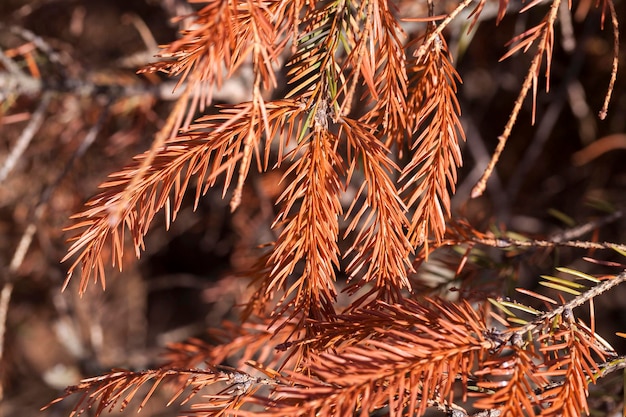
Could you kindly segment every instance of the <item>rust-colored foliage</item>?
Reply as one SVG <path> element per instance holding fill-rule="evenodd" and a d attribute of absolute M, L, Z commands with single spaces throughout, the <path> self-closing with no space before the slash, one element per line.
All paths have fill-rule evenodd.
<path fill-rule="evenodd" d="M 408 101 L 409 118 L 411 131 L 417 131 L 418 135 L 411 145 L 413 150 L 411 160 L 404 168 L 400 179 L 403 184 L 402 191 L 406 191 L 409 208 L 416 205 L 408 235 L 412 245 L 423 245 L 432 235 L 438 244 L 442 240 L 446 226 L 446 219 L 450 214 L 450 188 L 453 193 L 456 182 L 456 169 L 462 162 L 459 139 L 463 137 L 463 131 L 458 117 L 460 110 L 456 95 L 456 81 L 460 80 L 447 55 L 447 47 L 442 37 L 436 36 L 431 44 L 422 43 L 416 53 L 417 57 L 415 65 L 411 69 L 411 83 L 413 92 Z"/>
<path fill-rule="evenodd" d="M 113 371 L 69 388 L 68 393 L 84 393 L 76 412 L 95 406 L 97 415 L 116 405 L 126 406 L 142 385 L 154 381 L 142 405 L 162 380 L 176 387 L 171 401 L 190 402 L 194 415 L 348 416 L 382 410 L 390 416 L 423 415 L 429 406 L 462 413 L 461 404 L 500 411 L 502 416 L 574 416 L 587 411 L 588 385 L 602 375 L 602 366 L 616 354 L 580 321 L 574 320 L 572 310 L 626 280 L 624 272 L 587 288 L 566 280 L 548 279 L 546 286 L 575 297 L 543 311 L 503 299 L 450 301 L 414 291 L 414 265 L 442 246 L 466 245 L 466 254 L 456 272 L 461 271 L 474 245 L 513 246 L 517 243 L 479 232 L 461 222 L 447 228 L 465 138 L 457 92 L 460 82 L 443 32 L 473 2 L 465 1 L 444 15 L 436 16 L 433 2 L 423 2 L 424 13 L 412 20 L 424 22 L 408 38 L 393 4 L 387 1 L 203 0 L 179 39 L 164 47 L 159 61 L 143 71 L 163 71 L 178 78 L 184 92 L 152 148 L 108 179 L 69 229 L 79 231 L 65 259 L 74 259 L 67 275 L 80 274 L 80 292 L 84 292 L 91 278 L 104 286 L 106 269 L 102 248 L 111 245 L 113 266 L 122 267 L 126 232 L 138 257 L 154 216 L 163 209 L 168 226 L 176 217 L 187 189 L 195 186 L 195 205 L 210 187 L 223 187 L 223 197 L 229 196 L 233 212 L 242 202 L 242 190 L 253 165 L 261 173 L 284 167 L 282 194 L 276 199 L 277 213 L 272 226 L 276 236 L 251 273 L 255 290 L 242 323 L 224 325 L 215 346 L 196 340 L 169 347 L 169 364 L 148 372 Z M 547 8 L 539 1 L 529 2 L 520 12 L 546 13 L 542 21 L 514 38 L 504 60 L 520 51 L 535 53 L 493 160 L 473 194 L 480 195 L 532 86 L 534 105 L 542 63 L 548 81 L 560 1 L 553 0 Z M 252 67 L 252 99 L 193 119 L 196 110 L 204 112 L 211 103 L 212 92 L 244 65 Z M 341 279 L 351 301 L 343 306 L 337 302 Z M 487 2 L 482 0 L 468 16 L 476 24 Z M 508 0 L 498 1 L 497 22 L 507 14 Z M 341 199 L 350 187 L 357 189 L 348 205 Z M 284 62 L 287 88 L 276 81 Z M 601 3 L 616 23 L 611 0 Z M 237 370 L 218 366 L 234 359 Z M 539 301 L 555 300 L 526 290 Z M 528 320 L 511 312 L 512 308 L 529 315 Z"/>

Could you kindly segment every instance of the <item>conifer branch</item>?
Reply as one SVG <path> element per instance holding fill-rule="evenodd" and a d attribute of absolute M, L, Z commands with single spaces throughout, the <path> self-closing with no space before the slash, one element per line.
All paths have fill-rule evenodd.
<path fill-rule="evenodd" d="M 493 238 L 478 238 L 472 238 L 472 241 L 488 246 L 500 248 L 517 247 L 541 247 L 545 248 L 564 247 L 569 247 L 583 249 L 609 249 L 626 251 L 626 245 L 622 245 L 610 242 L 573 241 L 563 241 L 541 240 L 530 239 L 526 240 L 513 239 L 505 237 Z"/>
<path fill-rule="evenodd" d="M 411 97 L 409 105 L 409 122 L 410 130 L 420 133 L 411 146 L 413 152 L 411 160 L 403 169 L 400 178 L 402 185 L 400 192 L 404 194 L 407 206 L 414 210 L 408 234 L 409 240 L 414 247 L 428 243 L 428 238 L 432 234 L 437 244 L 441 242 L 445 231 L 446 217 L 450 215 L 450 193 L 454 192 L 457 175 L 456 170 L 462 163 L 459 141 L 466 139 L 458 117 L 460 109 L 456 96 L 456 81 L 460 79 L 450 62 L 445 41 L 437 37 L 428 52 L 418 52 L 416 65 L 411 70 Z"/>
<path fill-rule="evenodd" d="M 478 387 L 484 390 L 492 390 L 492 392 L 477 400 L 474 405 L 480 409 L 500 409 L 505 416 L 534 416 L 535 406 L 539 404 L 539 400 L 534 391 L 534 387 L 548 384 L 548 379 L 537 372 L 539 368 L 534 361 L 538 356 L 532 347 L 526 350 L 514 347 L 511 354 L 485 362 L 481 370 L 475 373 L 479 376 L 493 375 L 498 380 L 484 380 L 477 383 Z"/>
<path fill-rule="evenodd" d="M 64 396 L 41 408 L 46 409 L 55 403 L 75 393 L 83 393 L 72 412 L 72 416 L 78 416 L 95 406 L 95 415 L 100 415 L 106 411 L 110 412 L 117 408 L 121 411 L 127 408 L 142 387 L 152 382 L 150 389 L 143 397 L 137 409 L 140 412 L 160 384 L 167 382 L 176 388 L 175 393 L 168 402 L 168 406 L 178 401 L 183 406 L 203 390 L 216 385 L 223 388 L 216 393 L 202 396 L 211 400 L 211 408 L 205 412 L 211 416 L 219 416 L 237 409 L 246 398 L 251 395 L 262 385 L 273 385 L 278 382 L 268 378 L 254 377 L 242 372 L 213 368 L 207 370 L 199 369 L 163 369 L 135 372 L 124 370 L 115 370 L 105 376 L 83 379 L 81 383 L 75 386 L 68 387 Z"/>
<path fill-rule="evenodd" d="M 124 250 L 125 227 L 130 231 L 136 256 L 144 249 L 144 238 L 156 213 L 161 209 L 165 209 L 167 227 L 175 219 L 192 176 L 197 176 L 195 205 L 208 188 L 215 184 L 219 175 L 225 174 L 224 194 L 230 184 L 237 163 L 242 160 L 246 152 L 245 138 L 254 137 L 256 141 L 263 137 L 260 126 L 252 115 L 255 110 L 252 102 L 226 108 L 216 115 L 200 118 L 186 135 L 164 141 L 166 145 L 157 150 L 140 182 L 134 180 L 144 165 L 144 160 L 151 157 L 151 151 L 136 158 L 135 164 L 110 176 L 110 180 L 101 185 L 104 191 L 86 204 L 87 210 L 72 217 L 79 220 L 67 230 L 84 229 L 74 240 L 63 262 L 76 255 L 76 259 L 70 267 L 65 287 L 76 267 L 81 266 L 80 294 L 85 291 L 90 277 L 105 287 L 105 266 L 101 255 L 106 243 L 110 240 L 112 247 L 112 264 L 121 269 Z M 267 118 L 276 124 L 273 132 L 279 134 L 279 141 L 284 142 L 286 132 L 291 132 L 293 128 L 287 127 L 290 119 L 300 112 L 300 106 L 292 101 L 278 101 L 266 104 Z M 253 147 L 259 153 L 259 147 L 256 143 Z"/>
<path fill-rule="evenodd" d="M 182 37 L 166 46 L 158 56 L 164 60 L 144 68 L 141 72 L 152 72 L 161 71 L 173 76 L 180 76 L 178 86 L 186 81 L 185 96 L 190 95 L 191 99 L 185 112 L 178 112 L 179 118 L 186 114 L 185 120 L 179 119 L 171 131 L 174 135 L 181 127 L 185 132 L 189 128 L 196 110 L 204 111 L 211 103 L 214 90 L 221 87 L 224 80 L 232 75 L 252 56 L 253 72 L 260 77 L 265 88 L 275 87 L 274 64 L 287 43 L 279 35 L 281 25 L 288 24 L 296 12 L 288 7 L 285 9 L 281 2 L 265 2 L 257 0 L 212 0 L 203 2 L 207 5 L 193 14 L 192 28 L 182 32 Z M 293 6 L 302 5 L 297 0 Z"/>
<path fill-rule="evenodd" d="M 167 229 L 177 217 L 187 190 L 195 188 L 194 209 L 209 188 L 221 186 L 223 199 L 231 192 L 230 211 L 249 207 L 246 184 L 254 163 L 260 174 L 276 168 L 282 178 L 271 232 L 275 232 L 250 274 L 255 289 L 240 323 L 228 323 L 210 333 L 214 345 L 196 339 L 170 346 L 166 364 L 158 369 L 136 372 L 116 370 L 69 388 L 67 394 L 82 393 L 75 414 L 94 407 L 97 416 L 118 406 L 122 409 L 147 386 L 140 410 L 163 381 L 177 390 L 170 402 L 191 403 L 191 413 L 212 416 L 345 416 L 382 410 L 392 417 L 424 415 L 428 407 L 437 407 L 458 416 L 469 416 L 458 404 L 481 408 L 490 416 L 574 416 L 591 410 L 587 402 L 589 385 L 597 382 L 615 351 L 595 331 L 593 299 L 626 281 L 626 272 L 601 281 L 590 275 L 567 268 L 556 269 L 594 283 L 591 289 L 575 281 L 545 275 L 542 284 L 562 294 L 561 302 L 521 287 L 517 291 L 547 304 L 540 310 L 506 298 L 473 296 L 471 304 L 460 292 L 457 302 L 431 297 L 412 286 L 413 259 L 423 260 L 437 247 L 459 245 L 469 247 L 459 264 L 448 269 L 459 272 L 476 244 L 499 248 L 564 246 L 625 251 L 624 245 L 572 240 L 600 222 L 545 240 L 502 238 L 480 232 L 461 221 L 449 222 L 458 169 L 462 165 L 461 144 L 465 139 L 456 87 L 461 80 L 453 65 L 443 32 L 473 1 L 458 2 L 450 14 L 435 17 L 433 1 L 427 1 L 428 18 L 407 19 L 427 23 L 406 35 L 390 3 L 380 0 L 356 1 L 208 0 L 190 16 L 191 25 L 159 54 L 161 61 L 145 68 L 178 77 L 183 93 L 151 147 L 127 167 L 111 175 L 69 229 L 79 231 L 63 261 L 73 257 L 67 279 L 80 268 L 79 293 L 84 293 L 91 277 L 105 287 L 105 253 L 121 270 L 128 232 L 137 257 L 144 248 L 144 239 L 157 212 L 164 209 Z M 536 51 L 490 164 L 471 195 L 479 196 L 504 147 L 529 92 L 533 91 L 533 115 L 542 64 L 548 91 L 555 31 L 561 0 L 554 0 L 540 24 L 515 37 L 503 59 L 536 46 Z M 252 69 L 250 101 L 219 107 L 216 113 L 195 117 L 211 104 L 215 89 L 245 65 Z M 589 302 L 592 312 L 589 328 L 573 316 L 574 309 Z M 618 48 L 616 12 L 612 0 L 604 0 L 603 7 L 610 12 Z M 479 0 L 467 20 L 476 24 L 487 0 Z M 338 301 L 338 279 L 347 277 L 346 302 Z M 508 0 L 497 1 L 496 24 L 507 14 Z M 284 64 L 287 85 L 281 90 L 278 71 Z M 605 111 L 618 67 L 614 64 Z M 544 3 L 533 0 L 521 12 Z M 227 361 L 237 368 L 219 366 Z"/>
<path fill-rule="evenodd" d="M 293 385 L 277 385 L 273 396 L 281 401 L 256 399 L 267 410 L 253 414 L 261 416 L 291 415 L 296 416 L 315 414 L 347 416 L 358 410 L 366 414 L 387 405 L 391 416 L 401 416 L 405 407 L 414 415 L 422 415 L 425 409 L 434 403 L 449 404 L 456 375 L 467 375 L 475 361 L 496 345 L 489 338 L 484 322 L 469 304 L 453 305 L 439 299 L 431 305 L 413 303 L 408 300 L 406 305 L 381 304 L 356 311 L 344 316 L 338 316 L 339 322 L 316 323 L 316 331 L 319 335 L 318 343 L 332 350 L 310 356 L 303 364 L 307 374 L 288 372 L 288 379 Z M 342 339 L 332 335 L 349 334 L 351 328 L 362 332 L 355 343 L 327 344 Z M 372 325 L 368 329 L 360 328 L 365 323 Z"/>
<path fill-rule="evenodd" d="M 429 54 L 431 49 L 433 49 L 434 45 L 440 41 L 443 37 L 443 32 L 453 20 L 471 4 L 475 0 L 464 0 L 439 23 L 429 33 L 416 53 L 416 57 L 418 61 L 421 61 L 425 55 Z M 412 19 L 405 19 L 410 21 Z M 507 1 L 509 0 L 502 0 Z"/>
<path fill-rule="evenodd" d="M 547 405 L 542 411 L 542 415 L 551 416 L 575 417 L 580 415 L 582 410 L 589 415 L 589 408 L 587 403 L 589 379 L 595 380 L 595 375 L 599 370 L 598 366 L 592 357 L 590 347 L 582 343 L 589 336 L 580 334 L 579 330 L 573 326 L 565 331 L 555 336 L 550 345 L 543 347 L 544 354 L 549 353 L 554 359 L 544 374 L 548 377 L 563 377 L 563 384 L 550 388 L 541 394 L 542 403 Z M 595 350 L 603 360 L 602 351 Z"/>
<path fill-rule="evenodd" d="M 596 297 L 621 284 L 626 281 L 626 271 L 623 272 L 614 277 L 609 278 L 592 288 L 559 307 L 544 313 L 535 320 L 515 330 L 516 334 L 521 337 L 525 337 L 530 333 L 534 333 L 540 331 L 546 323 L 559 316 L 571 316 L 572 310 L 589 302 Z"/>
<path fill-rule="evenodd" d="M 354 172 L 356 161 L 359 160 L 363 163 L 364 181 L 358 193 L 363 193 L 366 188 L 366 202 L 359 208 L 360 200 L 357 196 L 345 216 L 351 220 L 346 230 L 347 234 L 361 227 L 352 245 L 345 256 L 355 255 L 346 269 L 352 279 L 361 274 L 361 280 L 352 283 L 346 290 L 353 294 L 367 282 L 375 281 L 374 291 L 378 292 L 378 299 L 393 302 L 400 299 L 400 290 L 405 288 L 410 290 L 410 284 L 407 277 L 410 270 L 409 256 L 413 249 L 403 233 L 408 224 L 404 214 L 406 210 L 390 177 L 390 172 L 398 168 L 386 157 L 387 151 L 372 133 L 353 120 L 346 118 L 342 120 L 341 128 L 346 137 L 352 165 L 349 169 L 350 173 Z M 365 220 L 361 225 L 363 215 L 367 213 Z"/>
<path fill-rule="evenodd" d="M 408 122 L 406 113 L 408 92 L 408 80 L 405 51 L 402 43 L 406 35 L 392 14 L 386 2 L 376 2 L 374 11 L 375 15 L 372 20 L 375 24 L 373 30 L 373 39 L 377 41 L 376 56 L 368 58 L 377 65 L 370 68 L 372 72 L 374 91 L 370 91 L 374 103 L 372 109 L 362 116 L 361 120 L 368 125 L 380 126 L 380 137 L 385 140 L 386 145 L 389 149 L 395 144 L 399 157 L 403 155 L 405 145 L 404 143 Z"/>

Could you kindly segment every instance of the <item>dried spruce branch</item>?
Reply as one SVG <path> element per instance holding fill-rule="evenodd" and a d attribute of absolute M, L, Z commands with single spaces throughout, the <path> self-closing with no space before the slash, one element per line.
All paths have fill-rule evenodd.
<path fill-rule="evenodd" d="M 167 227 L 175 219 L 187 190 L 195 180 L 195 206 L 208 188 L 222 186 L 224 198 L 232 189 L 231 210 L 240 205 L 246 180 L 255 161 L 258 172 L 284 167 L 285 189 L 276 202 L 278 213 L 272 226 L 277 235 L 253 272 L 256 293 L 247 305 L 248 321 L 232 328 L 216 347 L 197 341 L 170 347 L 170 366 L 143 372 L 118 371 L 85 380 L 67 393 L 83 393 L 75 413 L 96 406 L 96 415 L 119 404 L 123 409 L 143 385 L 153 382 L 139 409 L 162 381 L 171 381 L 177 391 L 171 400 L 185 403 L 195 397 L 191 412 L 205 415 L 344 416 L 384 409 L 390 416 L 421 415 L 432 406 L 467 414 L 459 404 L 471 404 L 493 415 L 527 416 L 564 414 L 570 417 L 587 411 L 588 385 L 604 374 L 602 366 L 614 353 L 593 330 L 573 318 L 572 310 L 626 280 L 624 273 L 586 290 L 554 282 L 551 287 L 576 297 L 551 310 L 539 311 L 520 304 L 495 300 L 491 303 L 505 312 L 507 306 L 533 315 L 533 320 L 520 327 L 521 317 L 505 320 L 490 310 L 489 304 L 411 297 L 412 257 L 425 257 L 438 246 L 464 244 L 525 245 L 512 239 L 496 239 L 462 226 L 445 236 L 464 137 L 456 88 L 460 81 L 442 31 L 473 2 L 465 0 L 446 16 L 435 16 L 432 5 L 424 30 L 410 43 L 388 1 L 211 0 L 191 16 L 193 24 L 161 52 L 162 61 L 145 69 L 179 76 L 185 90 L 151 149 L 102 185 L 103 192 L 89 201 L 71 229 L 81 229 L 64 260 L 75 257 L 67 278 L 81 268 L 80 293 L 84 292 L 90 278 L 105 284 L 104 247 L 111 244 L 113 265 L 121 268 L 127 229 L 137 257 L 144 248 L 144 238 L 157 211 L 164 210 Z M 504 146 L 528 92 L 533 88 L 533 115 L 542 63 L 549 79 L 559 0 L 553 0 L 542 22 L 514 38 L 507 56 L 538 46 L 493 159 L 472 195 L 479 195 Z M 213 91 L 243 66 L 250 66 L 254 75 L 250 102 L 221 107 L 216 114 L 194 117 L 211 104 Z M 286 65 L 287 89 L 284 100 L 267 98 L 280 91 L 276 73 L 291 41 L 293 47 Z M 343 272 L 349 277 L 346 293 L 360 296 L 340 313 L 336 281 Z M 265 377 L 216 366 L 238 355 L 238 367 L 252 366 Z M 341 200 L 344 191 L 359 180 L 353 202 L 346 210 Z M 480 0 L 468 18 L 477 22 L 486 2 Z M 498 1 L 497 22 L 503 20 L 509 1 Z M 575 245 L 571 242 L 531 241 L 532 246 Z M 557 305 L 554 299 L 519 289 L 526 294 Z M 607 0 L 602 4 L 610 10 L 615 31 L 617 27 L 613 5 Z M 543 2 L 533 0 L 521 12 L 538 7 Z M 341 238 L 352 239 L 343 253 Z"/>

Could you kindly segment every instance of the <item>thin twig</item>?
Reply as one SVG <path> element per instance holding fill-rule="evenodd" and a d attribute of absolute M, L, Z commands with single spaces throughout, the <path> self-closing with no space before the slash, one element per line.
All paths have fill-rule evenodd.
<path fill-rule="evenodd" d="M 15 62 L 6 55 L 2 49 L 0 49 L 0 61 L 7 71 L 16 76 L 21 77 L 28 77 Z"/>
<path fill-rule="evenodd" d="M 2 360 L 4 351 L 4 338 L 6 330 L 6 323 L 8 308 L 10 301 L 11 296 L 13 289 L 13 282 L 6 282 L 3 286 L 2 290 L 0 294 L 0 360 Z M 4 394 L 4 387 L 2 383 L 0 383 L 0 401 L 2 401 Z"/>
<path fill-rule="evenodd" d="M 570 247 L 582 249 L 609 249 L 626 251 L 626 245 L 608 242 L 598 242 L 575 240 L 571 240 L 576 238 L 599 228 L 623 217 L 623 210 L 618 210 L 609 215 L 594 221 L 591 221 L 580 226 L 552 236 L 546 240 L 538 240 L 534 239 L 522 240 L 505 237 L 482 238 L 473 236 L 472 241 L 484 245 L 497 248 L 524 247 L 545 247 L 549 248 L 558 247 Z"/>
<path fill-rule="evenodd" d="M 549 241 L 558 242 L 568 241 L 579 237 L 583 235 L 615 221 L 623 217 L 624 211 L 620 209 L 606 216 L 586 223 L 563 232 L 552 235 L 548 238 Z"/>
<path fill-rule="evenodd" d="M 485 189 L 487 181 L 495 167 L 505 147 L 521 109 L 523 103 L 531 87 L 537 83 L 537 76 L 543 57 L 548 42 L 557 16 L 561 0 L 554 0 L 552 4 L 546 20 L 546 25 L 542 36 L 538 44 L 537 51 L 532 61 L 513 109 L 503 132 L 498 138 L 498 143 L 491 160 L 485 170 L 481 178 L 472 190 L 471 197 L 476 198 L 482 195 Z M 547 57 L 548 61 L 552 57 Z"/>
<path fill-rule="evenodd" d="M 5 55 L 0 48 L 0 61 L 8 72 L 0 74 L 0 101 L 4 101 L 8 97 L 12 95 L 26 95 L 33 96 L 41 92 L 44 87 L 42 80 L 23 72 L 19 66 Z M 60 55 L 44 40 L 33 32 L 21 27 L 15 26 L 7 26 L 0 22 L 0 30 L 4 30 L 12 33 L 31 43 L 40 50 L 45 53 L 51 63 L 56 65 L 63 78 L 67 80 L 67 74 Z M 56 90 L 46 86 L 46 92 L 51 93 Z"/>
<path fill-rule="evenodd" d="M 582 249 L 615 249 L 623 251 L 626 251 L 626 245 L 607 242 L 575 241 L 559 241 L 561 242 L 546 240 L 521 240 L 506 238 L 473 238 L 472 241 L 488 246 L 500 248 L 519 247 L 546 247 L 550 248 L 557 247 L 570 247 Z"/>
<path fill-rule="evenodd" d="M 4 24 L 0 23 L 0 29 L 8 29 L 12 33 L 22 38 L 27 41 L 31 42 L 40 50 L 45 53 L 49 60 L 54 64 L 58 66 L 58 68 L 63 69 L 65 65 L 60 54 L 55 51 L 44 39 L 33 32 L 25 28 L 19 26 L 11 25 L 7 27 Z"/>
<path fill-rule="evenodd" d="M 598 365 L 600 372 L 594 376 L 597 378 L 602 378 L 609 374 L 619 370 L 626 369 L 626 356 L 620 356 L 604 363 Z"/>
<path fill-rule="evenodd" d="M 556 317 L 562 315 L 567 311 L 570 311 L 586 303 L 592 299 L 604 293 L 626 281 L 626 271 L 624 271 L 613 278 L 606 280 L 564 304 L 555 309 L 544 313 L 536 319 L 520 328 L 516 328 L 512 333 L 522 340 L 530 334 L 540 331 L 545 328 L 545 323 L 550 321 Z"/>
<path fill-rule="evenodd" d="M 499 417 L 503 414 L 499 409 L 485 410 L 481 411 L 474 414 L 469 414 L 462 410 L 455 409 L 450 411 L 449 416 L 452 417 Z"/>
<path fill-rule="evenodd" d="M 610 81 L 602 108 L 599 113 L 599 117 L 602 121 L 606 118 L 609 104 L 614 87 L 617 75 L 619 63 L 619 25 L 614 5 L 612 0 L 605 0 L 605 4 L 608 4 L 610 12 L 613 29 L 614 42 L 613 49 L 613 60 Z"/>
<path fill-rule="evenodd" d="M 77 159 L 83 156 L 88 149 L 94 142 L 109 114 L 109 108 L 115 99 L 111 98 L 108 98 L 105 103 L 96 123 L 92 126 L 83 139 L 79 146 L 65 165 L 64 169 L 52 183 L 46 187 L 42 193 L 38 206 L 40 206 L 47 203 L 53 191 L 54 191 L 61 181 L 70 171 Z"/>
<path fill-rule="evenodd" d="M 579 78 L 585 61 L 585 52 L 584 48 L 580 47 L 572 54 L 570 61 L 567 66 L 567 71 L 561 80 L 561 84 L 557 92 L 553 93 L 553 99 L 547 109 L 543 112 L 543 116 L 536 129 L 533 137 L 523 156 L 513 174 L 506 190 L 510 201 L 514 201 L 525 180 L 528 178 L 528 171 L 531 170 L 534 164 L 542 153 L 544 146 L 552 136 L 551 134 L 557 124 L 567 98 L 567 92 L 570 85 L 573 81 Z M 563 16 L 570 16 L 566 1 L 560 8 L 560 15 L 559 22 L 563 31 L 567 25 L 563 25 Z M 585 35 L 589 32 L 590 25 L 586 24 Z"/>
<path fill-rule="evenodd" d="M 27 148 L 32 139 L 41 126 L 44 120 L 44 116 L 50 102 L 52 95 L 50 92 L 46 92 L 42 96 L 39 103 L 28 124 L 22 132 L 10 154 L 8 156 L 0 169 L 0 183 L 4 181 L 15 166 Z"/>
<path fill-rule="evenodd" d="M 431 46 L 436 39 L 440 39 L 441 34 L 446 27 L 465 9 L 475 0 L 465 0 L 458 5 L 456 9 L 451 12 L 444 20 L 435 27 L 418 50 L 415 55 L 417 58 L 418 63 L 426 53 L 431 50 Z"/>

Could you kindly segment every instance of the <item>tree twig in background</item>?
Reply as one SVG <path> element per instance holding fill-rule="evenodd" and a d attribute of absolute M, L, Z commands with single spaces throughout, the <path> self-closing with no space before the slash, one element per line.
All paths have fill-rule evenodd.
<path fill-rule="evenodd" d="M 52 93 L 46 91 L 42 96 L 36 109 L 11 151 L 0 167 L 0 183 L 3 182 L 14 168 L 27 148 L 33 138 L 45 120 L 44 117 L 52 97 Z"/>

